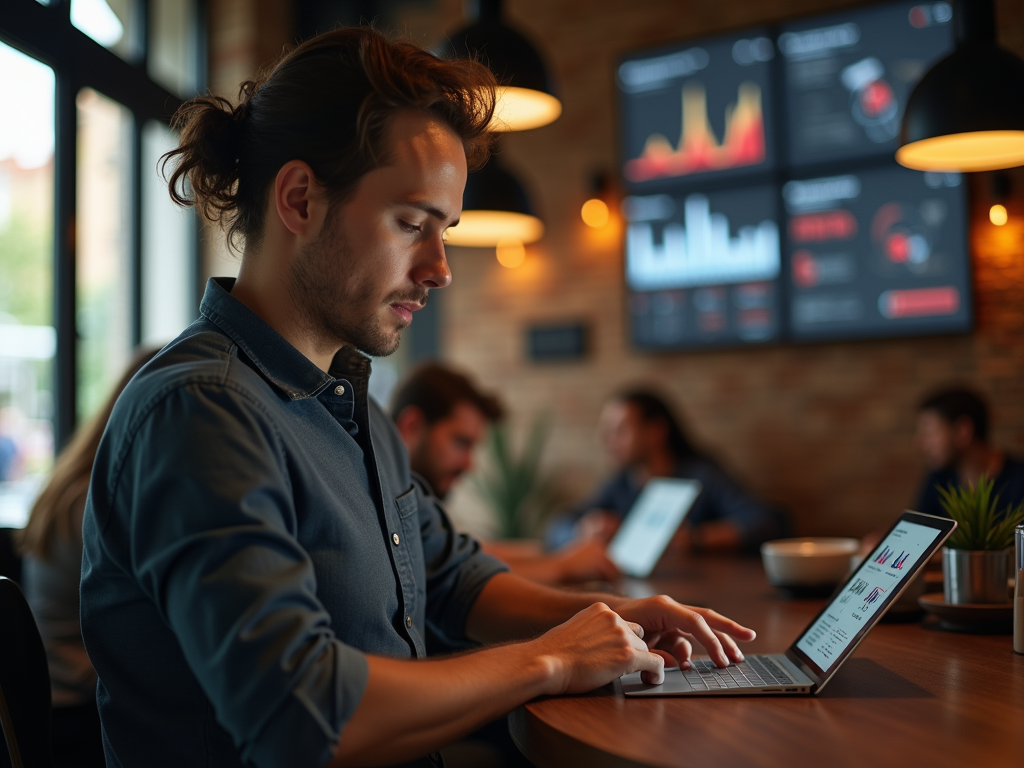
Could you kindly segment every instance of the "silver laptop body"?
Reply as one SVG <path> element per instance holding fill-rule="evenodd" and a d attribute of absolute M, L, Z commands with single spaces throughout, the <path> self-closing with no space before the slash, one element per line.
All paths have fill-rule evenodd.
<path fill-rule="evenodd" d="M 639 672 L 623 676 L 618 682 L 624 695 L 631 697 L 700 695 L 795 695 L 818 694 L 843 663 L 957 526 L 953 520 L 910 511 L 905 511 L 872 552 L 836 592 L 825 607 L 783 654 L 750 655 L 742 662 L 720 670 L 707 658 L 694 658 L 690 670 L 666 669 L 664 684 L 647 686 L 641 680 Z"/>

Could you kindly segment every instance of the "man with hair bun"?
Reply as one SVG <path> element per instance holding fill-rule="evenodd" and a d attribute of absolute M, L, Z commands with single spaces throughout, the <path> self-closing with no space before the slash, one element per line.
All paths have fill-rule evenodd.
<path fill-rule="evenodd" d="M 412 478 L 403 447 L 388 417 L 366 397 L 371 355 L 389 355 L 431 291 L 450 283 L 443 233 L 459 219 L 467 171 L 486 159 L 495 95 L 494 76 L 474 62 L 449 63 L 370 29 L 351 28 L 320 35 L 291 50 L 268 75 L 244 86 L 238 108 L 211 96 L 191 100 L 178 115 L 181 145 L 168 155 L 172 196 L 224 224 L 241 255 L 239 278 L 210 280 L 196 322 L 160 352 L 119 398 L 96 456 L 85 513 L 81 605 L 82 633 L 96 672 L 107 765 L 155 768 L 198 765 L 315 768 L 327 765 L 437 764 L 431 752 L 537 696 L 588 691 L 632 670 L 660 682 L 667 659 L 687 666 L 694 640 L 721 666 L 743 658 L 736 644 L 755 633 L 708 609 L 685 607 L 665 597 L 640 600 L 559 591 L 518 577 L 454 530 L 432 496 Z M 450 657 L 425 661 L 427 636 L 452 649 L 503 643 Z"/>

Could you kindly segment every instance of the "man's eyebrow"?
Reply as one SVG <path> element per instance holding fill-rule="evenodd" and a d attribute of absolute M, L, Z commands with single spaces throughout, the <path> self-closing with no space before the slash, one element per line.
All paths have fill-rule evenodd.
<path fill-rule="evenodd" d="M 438 220 L 447 221 L 449 217 L 447 213 L 426 202 L 420 201 L 401 201 L 401 204 L 422 210 Z M 458 224 L 458 220 L 456 220 L 447 226 L 454 226 Z"/>

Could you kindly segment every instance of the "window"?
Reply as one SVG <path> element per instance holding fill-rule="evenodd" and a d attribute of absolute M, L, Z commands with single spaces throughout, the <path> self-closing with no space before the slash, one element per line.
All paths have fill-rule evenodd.
<path fill-rule="evenodd" d="M 55 76 L 49 67 L 0 42 L 0 103 L 21 119 L 0 121 L 0 526 L 20 526 L 40 484 L 52 465 L 54 436 L 51 388 L 56 339 L 52 303 L 54 279 L 52 254 L 54 167 L 54 118 Z"/>
<path fill-rule="evenodd" d="M 156 171 L 157 158 L 176 142 L 166 124 L 179 104 L 202 88 L 201 0 L 3 0 L 0 4 L 0 102 L 14 119 L 0 121 L 0 526 L 21 525 L 52 464 L 55 450 L 66 443 L 80 420 L 96 413 L 139 343 L 162 344 L 178 334 L 197 313 L 197 227 L 192 213 L 174 208 Z"/>

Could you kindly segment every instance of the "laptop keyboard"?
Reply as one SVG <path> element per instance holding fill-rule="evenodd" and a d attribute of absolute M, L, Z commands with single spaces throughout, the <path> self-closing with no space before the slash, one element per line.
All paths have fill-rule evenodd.
<path fill-rule="evenodd" d="M 707 690 L 723 688 L 741 688 L 793 684 L 788 674 L 768 656 L 750 656 L 743 662 L 731 665 L 723 669 L 717 668 L 710 659 L 691 659 L 691 669 L 681 672 L 693 690 Z"/>

